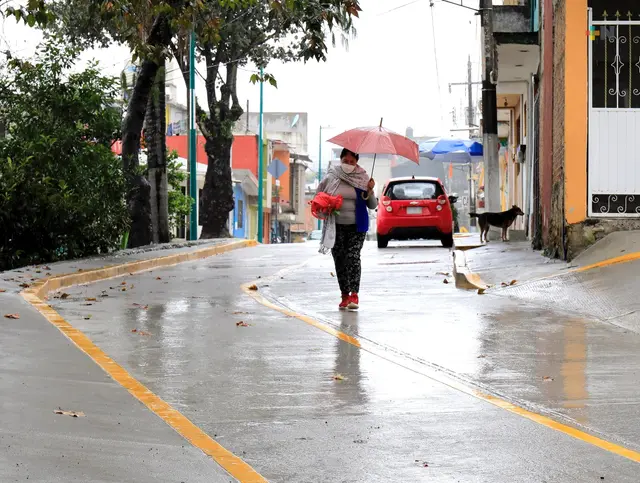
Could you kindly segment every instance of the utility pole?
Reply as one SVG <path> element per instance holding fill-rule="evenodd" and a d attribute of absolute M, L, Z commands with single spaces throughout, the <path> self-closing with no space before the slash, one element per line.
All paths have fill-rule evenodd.
<path fill-rule="evenodd" d="M 478 128 L 474 121 L 475 121 L 474 116 L 473 93 L 472 89 L 474 85 L 479 85 L 483 83 L 479 82 L 473 82 L 471 57 L 469 54 L 468 61 L 468 74 L 466 83 L 453 83 L 449 84 L 450 93 L 452 85 L 461 86 L 465 86 L 467 89 L 468 96 L 467 117 L 466 115 L 468 128 L 463 130 L 468 130 L 470 138 L 472 132 Z M 473 163 L 471 160 L 468 167 L 469 185 L 469 198 L 468 200 L 470 212 L 475 210 L 475 200 L 473 184 Z M 477 222 L 475 218 L 470 218 L 470 226 L 475 227 Z"/>
<path fill-rule="evenodd" d="M 264 167 L 264 161 L 263 157 L 264 153 L 263 144 L 263 115 L 264 81 L 263 83 L 264 71 L 262 67 L 260 69 L 260 95 L 259 118 L 259 129 L 258 152 L 258 156 L 259 160 L 258 165 L 258 216 L 257 239 L 258 243 L 263 243 L 263 179 L 262 179 Z"/>
<path fill-rule="evenodd" d="M 189 127 L 188 139 L 189 175 L 189 191 L 192 201 L 190 213 L 189 240 L 196 240 L 198 235 L 198 202 L 196 153 L 197 139 L 195 124 L 195 40 L 195 34 L 192 30 L 190 37 L 189 60 L 189 82 L 188 105 Z"/>
<path fill-rule="evenodd" d="M 492 0 L 481 0 L 481 17 L 484 37 L 483 44 L 484 63 L 482 96 L 483 126 L 483 154 L 485 170 L 485 190 L 486 210 L 494 212 L 501 211 L 499 191 L 500 182 L 499 161 L 498 157 L 499 151 L 497 111 L 497 93 L 498 67 L 496 61 L 496 46 L 493 28 L 494 24 L 493 5 Z"/>

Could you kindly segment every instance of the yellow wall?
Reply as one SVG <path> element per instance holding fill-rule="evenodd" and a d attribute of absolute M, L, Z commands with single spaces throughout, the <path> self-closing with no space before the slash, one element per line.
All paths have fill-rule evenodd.
<path fill-rule="evenodd" d="M 588 29 L 588 21 L 587 0 L 566 0 L 565 76 L 565 217 L 569 224 L 579 223 L 585 220 L 587 216 L 587 158 L 588 74 L 588 38 L 585 33 Z"/>

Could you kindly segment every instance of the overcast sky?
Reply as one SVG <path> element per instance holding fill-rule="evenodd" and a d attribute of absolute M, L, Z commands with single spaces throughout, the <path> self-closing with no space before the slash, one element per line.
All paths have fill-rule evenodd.
<path fill-rule="evenodd" d="M 449 95 L 449 82 L 465 82 L 467 75 L 467 57 L 471 55 L 475 80 L 480 79 L 479 66 L 481 58 L 479 17 L 472 11 L 435 0 L 433 8 L 428 0 L 360 0 L 363 11 L 356 21 L 357 37 L 350 40 L 348 51 L 340 43 L 328 52 L 326 63 L 270 64 L 266 70 L 277 78 L 278 89 L 265 85 L 264 111 L 308 112 L 309 118 L 309 153 L 313 159 L 317 159 L 319 125 L 334 127 L 325 131 L 325 139 L 351 127 L 377 125 L 383 116 L 385 126 L 401 133 L 409 126 L 413 127 L 416 135 L 448 135 L 452 124 L 451 109 L 467 104 L 465 87 L 454 87 Z M 32 53 L 40 38 L 37 32 L 24 26 L 16 26 L 14 19 L 6 19 L 0 26 L 0 50 L 10 49 L 15 55 Z M 116 46 L 109 49 L 86 52 L 81 59 L 97 59 L 106 73 L 117 75 L 130 59 L 126 48 Z M 239 80 L 239 97 L 244 106 L 249 99 L 251 111 L 257 111 L 259 104 L 259 88 L 249 83 L 250 71 L 242 71 Z M 478 0 L 464 0 L 465 5 L 478 7 Z M 204 90 L 201 84 L 197 92 L 204 102 Z M 435 51 L 433 41 L 432 14 L 435 27 Z M 463 112 L 459 110 L 459 122 L 464 125 Z M 332 145 L 326 144 L 322 148 L 326 154 Z M 480 89 L 475 88 L 474 96 L 480 95 Z M 440 82 L 436 74 L 436 57 Z M 455 133 L 463 138 L 466 133 Z"/>

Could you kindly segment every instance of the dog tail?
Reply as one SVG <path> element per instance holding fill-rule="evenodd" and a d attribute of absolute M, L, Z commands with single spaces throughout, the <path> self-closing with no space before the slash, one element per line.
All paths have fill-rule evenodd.
<path fill-rule="evenodd" d="M 469 216 L 472 218 L 478 218 L 480 215 L 476 213 L 469 213 Z"/>

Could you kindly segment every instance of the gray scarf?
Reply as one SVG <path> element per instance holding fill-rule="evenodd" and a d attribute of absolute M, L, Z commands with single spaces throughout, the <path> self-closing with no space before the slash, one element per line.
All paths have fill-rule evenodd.
<path fill-rule="evenodd" d="M 337 192 L 342 181 L 353 187 L 367 192 L 370 178 L 364 169 L 358 165 L 351 174 L 345 173 L 340 166 L 331 166 L 328 171 L 326 176 L 321 182 L 318 187 L 317 192 L 324 192 L 334 197 Z M 336 237 L 336 221 L 335 214 L 332 214 L 324 221 L 319 253 L 328 254 L 334 246 Z"/>

